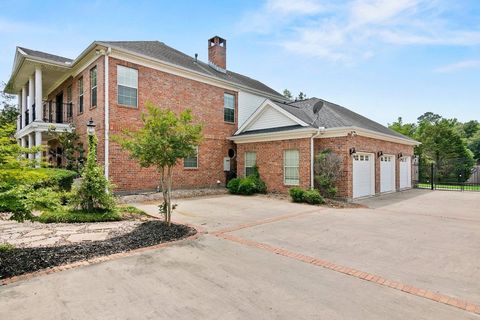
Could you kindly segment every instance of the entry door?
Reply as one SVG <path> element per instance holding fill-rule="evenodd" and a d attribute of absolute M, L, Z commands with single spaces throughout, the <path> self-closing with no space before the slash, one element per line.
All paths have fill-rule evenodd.
<path fill-rule="evenodd" d="M 400 170 L 399 174 L 400 178 L 400 189 L 409 188 L 411 188 L 411 158 L 409 157 L 404 157 L 400 158 L 400 166 L 399 164 Z"/>
<path fill-rule="evenodd" d="M 395 157 L 390 155 L 384 155 L 380 157 L 380 192 L 390 192 L 395 191 Z"/>
<path fill-rule="evenodd" d="M 374 165 L 374 158 L 372 154 L 353 154 L 353 198 L 357 198 L 362 197 L 373 195 L 375 194 Z"/>
<path fill-rule="evenodd" d="M 63 123 L 63 93 L 61 93 L 56 96 L 55 113 L 55 117 L 56 123 Z"/>

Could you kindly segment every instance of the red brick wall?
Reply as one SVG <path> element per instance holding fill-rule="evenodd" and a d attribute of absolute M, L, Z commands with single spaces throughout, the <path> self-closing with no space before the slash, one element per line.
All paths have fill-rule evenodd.
<path fill-rule="evenodd" d="M 83 145 L 86 152 L 88 148 L 87 142 L 86 125 L 90 117 L 95 121 L 98 140 L 97 155 L 99 161 L 103 166 L 104 160 L 104 75 L 104 57 L 101 56 L 88 66 L 77 76 L 66 80 L 47 96 L 47 101 L 51 101 L 56 102 L 56 96 L 63 91 L 63 102 L 67 104 L 67 90 L 68 86 L 72 86 L 73 120 L 77 132 L 80 136 L 80 141 Z M 90 70 L 96 66 L 97 68 L 97 106 L 92 108 L 90 100 Z M 78 80 L 83 76 L 84 108 L 83 113 L 79 114 Z"/>
<path fill-rule="evenodd" d="M 353 165 L 352 158 L 349 154 L 349 149 L 353 147 L 359 152 L 375 153 L 375 192 L 380 194 L 380 162 L 377 156 L 377 152 L 381 151 L 386 155 L 394 155 L 396 164 L 396 189 L 399 190 L 399 162 L 396 156 L 401 153 L 405 156 L 413 156 L 413 146 L 410 146 L 361 136 L 349 137 L 325 138 L 316 139 L 315 144 L 315 154 L 325 149 L 329 149 L 343 156 L 343 172 L 342 177 L 337 186 L 339 190 L 338 196 L 346 198 L 351 198 L 353 194 L 352 183 L 352 171 Z"/>
<path fill-rule="evenodd" d="M 110 85 L 109 89 L 110 105 L 110 135 L 120 134 L 122 129 L 138 129 L 141 125 L 141 113 L 146 112 L 145 103 L 150 102 L 160 107 L 172 109 L 179 112 L 186 109 L 191 109 L 197 121 L 203 124 L 203 131 L 204 139 L 199 148 L 198 169 L 183 169 L 183 161 L 174 169 L 174 188 L 187 188 L 213 186 L 220 180 L 223 185 L 225 181 L 225 174 L 223 170 L 223 159 L 227 154 L 229 148 L 234 148 L 234 144 L 226 139 L 236 131 L 237 125 L 224 122 L 224 93 L 228 91 L 221 88 L 177 76 L 141 66 L 110 58 L 109 73 Z M 136 161 L 129 159 L 128 153 L 121 150 L 118 144 L 110 141 L 110 178 L 117 187 L 118 191 L 127 191 L 154 189 L 159 185 L 159 176 L 154 168 L 141 168 Z M 138 109 L 117 104 L 117 64 L 137 69 L 139 78 L 138 97 Z M 229 92 L 233 94 L 237 96 L 237 92 Z M 237 116 L 237 106 L 234 114 Z"/>
<path fill-rule="evenodd" d="M 310 138 L 287 140 L 253 143 L 243 143 L 237 145 L 237 162 L 238 176 L 243 177 L 245 171 L 244 166 L 245 156 L 245 152 L 256 152 L 256 158 L 261 178 L 265 181 L 269 192 L 286 192 L 293 186 L 286 186 L 284 183 L 284 151 L 291 149 L 299 150 L 300 159 L 299 161 L 300 181 L 299 186 L 305 188 L 310 187 Z"/>

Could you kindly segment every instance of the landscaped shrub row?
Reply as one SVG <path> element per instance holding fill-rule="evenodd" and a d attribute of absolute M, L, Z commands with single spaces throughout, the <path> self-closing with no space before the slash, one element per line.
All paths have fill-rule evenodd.
<path fill-rule="evenodd" d="M 227 188 L 231 194 L 250 195 L 257 193 L 266 193 L 267 189 L 266 184 L 258 177 L 252 175 L 244 178 L 237 178 L 230 180 L 228 184 L 227 183 Z"/>
<path fill-rule="evenodd" d="M 315 189 L 307 190 L 298 187 L 294 187 L 289 190 L 289 193 L 291 197 L 293 202 L 301 203 L 316 204 L 321 204 L 325 202 L 324 198 L 320 195 L 319 191 Z"/>
<path fill-rule="evenodd" d="M 130 233 L 126 234 L 103 241 L 86 242 L 72 245 L 53 247 L 21 248 L 6 247 L 0 250 L 0 279 L 14 276 L 64 264 L 90 259 L 95 257 L 117 253 L 154 245 L 161 243 L 180 239 L 195 234 L 196 230 L 187 226 L 174 224 L 167 226 L 164 222 L 158 221 L 150 221 L 142 224 Z"/>
<path fill-rule="evenodd" d="M 19 168 L 17 169 L 4 169 L 0 170 L 0 190 L 5 190 L 21 185 L 27 185 L 33 187 L 33 188 L 48 187 L 58 188 L 62 190 L 69 191 L 72 185 L 74 179 L 78 174 L 73 171 L 61 169 L 41 168 L 36 169 L 26 168 Z"/>

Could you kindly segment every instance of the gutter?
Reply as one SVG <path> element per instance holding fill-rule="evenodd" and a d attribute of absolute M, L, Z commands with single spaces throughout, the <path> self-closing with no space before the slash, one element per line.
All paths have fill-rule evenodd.
<path fill-rule="evenodd" d="M 104 85 L 104 175 L 108 181 L 109 175 L 109 56 L 111 52 L 111 48 L 109 47 L 105 50 L 104 57 L 104 76 L 105 80 Z"/>
<path fill-rule="evenodd" d="M 311 157 L 310 162 L 310 187 L 313 191 L 314 187 L 314 159 L 315 161 L 314 152 L 314 138 L 316 138 L 322 134 L 325 130 L 325 127 L 318 127 L 318 129 L 316 133 L 312 135 L 312 136 L 310 139 L 310 153 Z"/>

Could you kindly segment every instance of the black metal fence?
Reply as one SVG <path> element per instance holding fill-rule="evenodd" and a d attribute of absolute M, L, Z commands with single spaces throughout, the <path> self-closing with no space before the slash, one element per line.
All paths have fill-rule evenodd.
<path fill-rule="evenodd" d="M 43 107 L 43 112 L 44 122 L 55 123 L 68 123 L 72 122 L 73 118 L 73 103 L 57 103 L 53 101 L 48 102 L 44 102 Z"/>
<path fill-rule="evenodd" d="M 417 188 L 436 190 L 447 190 L 470 191 L 480 191 L 480 164 L 476 164 L 469 159 L 443 159 L 434 163 L 423 161 L 417 158 L 413 164 L 413 174 L 414 183 Z"/>

